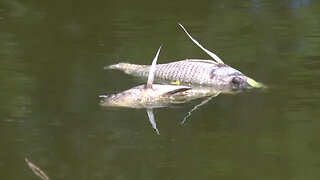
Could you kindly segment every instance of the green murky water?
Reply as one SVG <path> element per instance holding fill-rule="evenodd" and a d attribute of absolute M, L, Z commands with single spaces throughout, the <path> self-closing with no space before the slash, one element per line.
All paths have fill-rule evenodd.
<path fill-rule="evenodd" d="M 52 179 L 135 179 L 139 180 L 160 179 L 280 179 L 320 179 L 320 91 L 320 2 L 315 0 L 298 0 L 264 1 L 260 0 L 228 1 L 102 1 L 34 1 L 0 0 L 0 179 L 37 179 L 25 162 L 25 158 L 36 164 Z M 145 64 L 150 63 L 159 45 L 164 44 L 158 62 L 167 62 L 188 58 L 209 58 L 190 41 L 179 27 L 178 22 L 183 23 L 193 36 L 209 49 L 215 52 L 228 64 L 240 70 L 249 76 L 268 85 L 268 92 L 252 91 L 234 95 L 219 95 L 191 115 L 184 125 L 180 124 L 186 114 L 198 101 L 176 108 L 164 108 L 154 110 L 161 136 L 157 136 L 149 123 L 145 110 L 127 109 L 108 109 L 100 107 L 98 95 L 117 92 L 145 82 L 116 71 L 103 71 L 104 66 L 122 61 Z"/>

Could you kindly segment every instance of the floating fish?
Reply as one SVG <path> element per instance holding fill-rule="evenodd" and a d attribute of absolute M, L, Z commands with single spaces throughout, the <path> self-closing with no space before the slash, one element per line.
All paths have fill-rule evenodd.
<path fill-rule="evenodd" d="M 222 61 L 217 55 L 203 47 L 200 43 L 191 36 L 183 26 L 179 22 L 179 24 L 191 40 L 204 51 L 213 58 L 213 60 L 193 59 L 189 59 L 163 64 L 159 64 L 155 66 L 155 76 L 157 80 L 165 82 L 179 82 L 179 84 L 188 86 L 193 87 L 201 87 L 210 88 L 214 90 L 225 92 L 236 91 L 240 91 L 246 89 L 254 88 L 258 88 L 262 87 L 262 84 L 255 81 L 247 76 L 241 72 L 229 66 Z M 105 69 L 117 69 L 134 76 L 143 77 L 148 77 L 149 72 L 151 67 L 148 65 L 142 65 L 126 63 L 118 63 L 105 67 Z"/>
<path fill-rule="evenodd" d="M 150 123 L 159 135 L 160 134 L 157 128 L 152 108 L 166 107 L 172 104 L 177 104 L 186 102 L 195 99 L 208 96 L 215 96 L 219 94 L 219 92 L 203 88 L 202 89 L 192 88 L 188 86 L 175 85 L 171 85 L 153 84 L 155 75 L 156 65 L 157 60 L 161 49 L 160 47 L 149 69 L 147 84 L 138 86 L 132 88 L 116 94 L 106 95 L 102 95 L 99 97 L 105 98 L 99 103 L 103 106 L 108 107 L 116 107 L 139 108 L 146 108 Z"/>

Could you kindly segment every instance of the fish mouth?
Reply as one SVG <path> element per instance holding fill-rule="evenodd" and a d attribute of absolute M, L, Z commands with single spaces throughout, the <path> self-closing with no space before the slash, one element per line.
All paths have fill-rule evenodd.
<path fill-rule="evenodd" d="M 248 77 L 241 78 L 237 77 L 236 77 L 232 79 L 231 88 L 232 92 L 241 92 L 246 90 L 251 89 L 265 88 L 266 86 L 261 83 L 254 80 Z"/>
<path fill-rule="evenodd" d="M 247 79 L 246 77 L 246 80 L 242 82 L 239 86 L 233 89 L 233 91 L 240 92 L 251 89 L 264 89 L 268 87 L 266 86 L 262 83 L 256 81 L 248 77 Z"/>
<path fill-rule="evenodd" d="M 250 78 L 247 78 L 246 83 L 246 84 L 252 88 L 266 88 L 266 86 L 265 85 Z"/>
<path fill-rule="evenodd" d="M 100 105 L 105 106 L 112 106 L 113 102 L 112 101 L 115 96 L 116 95 L 113 94 L 109 95 L 101 95 L 98 97 L 102 98 L 104 98 L 100 100 Z"/>

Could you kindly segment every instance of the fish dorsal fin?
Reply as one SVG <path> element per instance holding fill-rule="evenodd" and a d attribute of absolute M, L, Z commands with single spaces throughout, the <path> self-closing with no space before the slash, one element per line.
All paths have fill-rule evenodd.
<path fill-rule="evenodd" d="M 152 88 L 153 80 L 154 82 L 155 72 L 156 66 L 158 57 L 161 49 L 162 45 L 161 45 L 158 50 L 155 57 L 154 58 L 151 65 L 149 72 L 147 83 L 147 88 Z"/>
<path fill-rule="evenodd" d="M 204 51 L 210 56 L 217 62 L 221 64 L 225 64 L 224 63 L 217 55 L 203 47 L 200 43 L 189 34 L 182 24 L 178 23 L 188 36 L 194 43 Z"/>

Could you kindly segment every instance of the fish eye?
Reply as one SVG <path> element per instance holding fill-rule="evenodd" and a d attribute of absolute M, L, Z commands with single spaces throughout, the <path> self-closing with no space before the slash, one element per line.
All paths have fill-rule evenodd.
<path fill-rule="evenodd" d="M 231 79 L 233 80 L 231 81 L 233 84 L 240 85 L 240 78 L 239 77 L 235 77 Z"/>

